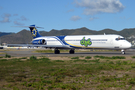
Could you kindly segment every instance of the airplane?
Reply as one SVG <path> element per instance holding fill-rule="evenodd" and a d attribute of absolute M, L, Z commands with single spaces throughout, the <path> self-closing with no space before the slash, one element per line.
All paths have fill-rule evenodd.
<path fill-rule="evenodd" d="M 126 40 L 125 39 L 125 38 L 120 35 L 111 34 L 109 35 L 110 34 L 105 35 L 107 34 L 101 35 L 75 35 L 59 36 L 41 36 L 38 31 L 37 28 L 41 28 L 39 27 L 34 26 L 36 25 L 31 25 L 29 26 L 32 36 L 33 36 L 33 40 L 31 42 L 32 44 L 31 45 L 29 44 L 25 46 L 32 47 L 41 47 L 48 48 L 52 48 L 56 49 L 54 51 L 55 54 L 60 54 L 60 50 L 58 49 L 70 49 L 69 52 L 70 54 L 74 54 L 75 53 L 75 49 L 108 49 L 121 50 L 121 53 L 124 54 L 125 54 L 125 50 L 131 47 L 131 43 Z"/>

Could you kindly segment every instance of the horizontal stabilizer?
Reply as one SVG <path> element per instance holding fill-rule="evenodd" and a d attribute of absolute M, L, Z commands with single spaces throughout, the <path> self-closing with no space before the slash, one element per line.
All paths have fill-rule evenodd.
<path fill-rule="evenodd" d="M 13 27 L 22 27 L 27 28 L 31 27 L 40 28 L 45 29 L 43 27 L 33 26 L 10 26 Z"/>

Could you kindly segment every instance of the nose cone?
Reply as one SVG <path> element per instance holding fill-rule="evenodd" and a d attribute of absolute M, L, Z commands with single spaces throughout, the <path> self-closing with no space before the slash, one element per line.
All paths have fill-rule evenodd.
<path fill-rule="evenodd" d="M 126 48 L 130 48 L 132 46 L 131 43 L 127 42 L 126 42 L 124 46 Z"/>

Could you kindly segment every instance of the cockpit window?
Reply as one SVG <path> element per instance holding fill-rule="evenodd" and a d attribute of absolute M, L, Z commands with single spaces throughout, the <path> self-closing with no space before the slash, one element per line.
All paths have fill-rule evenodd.
<path fill-rule="evenodd" d="M 125 38 L 118 38 L 114 39 L 118 41 L 119 40 L 125 40 Z"/>

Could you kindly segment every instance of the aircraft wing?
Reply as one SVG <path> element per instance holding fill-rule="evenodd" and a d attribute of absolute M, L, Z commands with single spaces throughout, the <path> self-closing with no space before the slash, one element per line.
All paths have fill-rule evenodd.
<path fill-rule="evenodd" d="M 7 44 L 8 47 L 39 47 L 50 48 L 63 49 L 69 49 L 72 48 L 68 45 L 47 45 L 33 44 Z"/>

